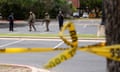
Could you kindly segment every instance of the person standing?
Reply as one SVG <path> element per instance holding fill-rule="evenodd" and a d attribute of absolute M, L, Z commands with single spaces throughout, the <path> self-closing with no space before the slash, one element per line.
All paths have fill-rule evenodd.
<path fill-rule="evenodd" d="M 97 37 L 101 36 L 105 36 L 105 18 L 106 20 L 105 16 L 105 12 L 103 8 L 104 8 L 103 2 L 102 4 L 102 20 L 100 25 L 99 26 L 97 33 Z"/>
<path fill-rule="evenodd" d="M 28 21 L 29 23 L 29 31 L 31 32 L 33 27 L 34 31 L 36 31 L 36 28 L 34 24 L 35 23 L 35 19 L 36 19 L 35 15 L 32 11 L 28 12 L 30 13 Z"/>
<path fill-rule="evenodd" d="M 59 13 L 57 17 L 59 24 L 59 29 L 60 31 L 63 26 L 64 19 L 64 15 L 63 15 L 62 11 L 59 11 Z"/>
<path fill-rule="evenodd" d="M 13 31 L 12 32 L 14 31 L 13 27 L 14 29 L 14 14 L 12 13 L 8 16 L 9 24 L 9 31 Z"/>
<path fill-rule="evenodd" d="M 44 20 L 46 24 L 46 31 L 49 31 L 49 27 L 50 21 L 50 16 L 47 11 L 45 14 L 45 19 Z"/>

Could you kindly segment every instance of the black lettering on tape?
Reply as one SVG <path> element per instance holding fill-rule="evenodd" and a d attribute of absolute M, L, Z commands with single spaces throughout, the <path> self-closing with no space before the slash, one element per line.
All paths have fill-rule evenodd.
<path fill-rule="evenodd" d="M 59 48 L 55 48 L 54 50 L 59 50 Z"/>
<path fill-rule="evenodd" d="M 70 36 L 72 37 L 72 41 L 75 42 L 77 41 L 76 31 L 70 31 Z"/>
<path fill-rule="evenodd" d="M 71 57 L 73 57 L 75 52 L 75 49 L 72 50 L 68 52 Z"/>
<path fill-rule="evenodd" d="M 113 48 L 110 50 L 111 56 L 111 57 L 118 58 L 120 58 L 120 49 L 118 48 Z"/>
<path fill-rule="evenodd" d="M 69 29 L 71 26 L 71 24 L 68 24 Z"/>
<path fill-rule="evenodd" d="M 111 57 L 115 57 L 115 52 L 113 48 L 111 50 L 110 49 Z"/>
<path fill-rule="evenodd" d="M 97 43 L 97 44 L 85 46 L 81 46 L 81 48 L 87 48 L 98 47 L 102 47 L 103 46 L 102 43 Z M 111 52 L 111 51 L 110 50 L 110 52 Z"/>
<path fill-rule="evenodd" d="M 67 57 L 65 55 L 61 55 L 61 60 L 67 60 Z"/>
<path fill-rule="evenodd" d="M 50 66 L 46 66 L 50 68 L 51 68 L 57 65 L 58 63 L 59 65 L 62 61 L 63 60 L 67 60 L 67 57 L 65 55 L 61 55 L 60 57 L 55 59 L 55 60 L 50 62 L 49 65 Z"/>
<path fill-rule="evenodd" d="M 58 58 L 55 59 L 55 64 L 60 64 L 61 62 L 62 61 Z"/>
<path fill-rule="evenodd" d="M 116 48 L 117 58 L 120 58 L 120 49 L 118 48 L 117 50 Z"/>
<path fill-rule="evenodd" d="M 5 49 L 0 49 L 0 52 L 5 52 L 7 50 Z"/>
<path fill-rule="evenodd" d="M 66 45 L 71 45 L 71 43 L 70 43 L 66 40 L 64 40 L 64 43 L 68 44 Z"/>
<path fill-rule="evenodd" d="M 65 55 L 61 55 L 60 57 L 55 59 L 55 65 L 59 64 L 63 61 L 61 60 L 67 60 L 67 57 Z"/>
<path fill-rule="evenodd" d="M 73 49 L 74 45 L 73 44 L 70 45 Z"/>
<path fill-rule="evenodd" d="M 57 65 L 52 61 L 51 61 L 49 65 L 49 67 L 53 67 Z"/>
<path fill-rule="evenodd" d="M 56 48 L 53 50 L 66 50 L 68 48 Z"/>

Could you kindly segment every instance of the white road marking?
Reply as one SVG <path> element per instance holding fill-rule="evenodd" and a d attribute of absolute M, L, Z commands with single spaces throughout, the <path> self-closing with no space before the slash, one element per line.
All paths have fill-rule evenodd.
<path fill-rule="evenodd" d="M 38 41 L 63 41 L 59 38 L 0 38 L 2 40 L 22 40 L 20 39 L 28 41 L 30 40 L 35 41 L 33 40 Z M 78 39 L 78 41 L 85 42 L 105 42 L 105 41 L 104 37 L 103 39 L 96 39 L 92 38 L 94 39 L 90 38 L 92 39 Z M 69 38 L 68 40 L 70 40 Z"/>
<path fill-rule="evenodd" d="M 24 40 L 19 40 L 17 41 L 11 42 L 6 44 L 0 45 L 0 47 L 3 47 L 15 44 L 23 41 Z"/>
<path fill-rule="evenodd" d="M 103 40 L 78 40 L 78 42 L 106 42 Z M 64 43 L 63 41 L 57 44 L 57 45 L 53 47 L 53 49 L 57 48 Z M 70 40 L 69 39 L 69 41 L 70 41 Z"/>
<path fill-rule="evenodd" d="M 54 49 L 58 47 L 64 43 L 63 41 L 61 42 L 54 47 L 52 48 Z"/>

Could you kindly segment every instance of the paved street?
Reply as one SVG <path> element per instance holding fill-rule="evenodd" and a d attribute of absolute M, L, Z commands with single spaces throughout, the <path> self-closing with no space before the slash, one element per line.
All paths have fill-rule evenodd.
<path fill-rule="evenodd" d="M 71 59 L 62 63 L 59 65 L 53 68 L 52 71 L 57 72 L 106 72 L 106 62 L 105 58 L 98 56 L 97 55 L 85 52 L 77 51 L 76 55 Z M 29 53 L 11 54 L 0 54 L 0 63 L 18 64 L 28 65 L 37 67 L 42 68 L 45 63 L 47 63 L 47 61 L 61 52 L 62 51 L 57 51 L 53 52 L 49 52 L 33 53 Z M 67 47 L 67 45 L 62 42 L 59 38 L 57 39 L 35 39 L 17 38 L 0 38 L 0 48 L 15 47 L 24 47 L 28 48 L 33 47 L 43 47 L 41 48 L 50 47 L 54 48 L 59 47 Z M 35 32 L 29 32 L 28 29 L 28 25 L 26 21 L 21 23 L 17 22 L 15 24 L 15 31 L 13 32 L 9 32 L 8 29 L 8 23 L 1 23 L 0 26 L 0 33 L 13 33 L 18 34 L 16 33 L 25 34 L 39 34 L 37 33 L 44 34 L 58 34 L 59 30 L 57 21 L 56 20 L 52 20 L 50 24 L 50 32 L 45 32 L 45 25 L 41 25 L 41 22 L 36 22 L 37 31 Z M 93 19 L 87 20 L 89 19 L 85 19 L 83 20 L 72 20 L 75 25 L 76 29 L 78 34 L 96 34 L 98 27 L 98 26 L 100 23 L 100 19 Z M 103 40 L 79 40 L 79 46 L 90 45 L 98 42 L 105 41 Z M 66 21 L 68 21 L 67 19 Z"/>
<path fill-rule="evenodd" d="M 68 60 L 53 68 L 52 71 L 57 72 L 106 72 L 106 62 L 105 58 L 89 53 L 85 52 L 77 51 L 76 55 L 71 59 Z M 56 51 L 54 52 L 49 52 L 33 53 L 27 53 L 11 54 L 0 54 L 0 63 L 17 64 L 28 65 L 37 67 L 42 68 L 45 63 L 47 63 L 47 61 L 55 56 L 61 52 L 62 51 Z M 48 47 L 53 47 L 51 48 L 60 47 L 67 47 L 61 40 L 57 39 L 0 39 L 0 46 L 1 46 L 0 48 L 13 47 L 24 47 L 28 48 L 33 47 L 43 47 L 41 48 Z M 104 40 L 79 40 L 79 46 L 89 45 L 92 44 L 103 41 Z"/>

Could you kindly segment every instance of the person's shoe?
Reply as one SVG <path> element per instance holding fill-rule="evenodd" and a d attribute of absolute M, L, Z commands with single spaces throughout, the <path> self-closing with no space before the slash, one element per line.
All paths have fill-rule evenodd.
<path fill-rule="evenodd" d="M 48 31 L 49 31 L 49 29 L 45 30 Z"/>
<path fill-rule="evenodd" d="M 31 32 L 33 30 L 28 30 Z"/>
<path fill-rule="evenodd" d="M 48 32 L 49 32 L 49 30 L 45 30 Z"/>
<path fill-rule="evenodd" d="M 13 32 L 13 30 L 8 30 L 11 32 Z"/>
<path fill-rule="evenodd" d="M 45 30 L 45 32 L 49 32 L 49 30 Z"/>

